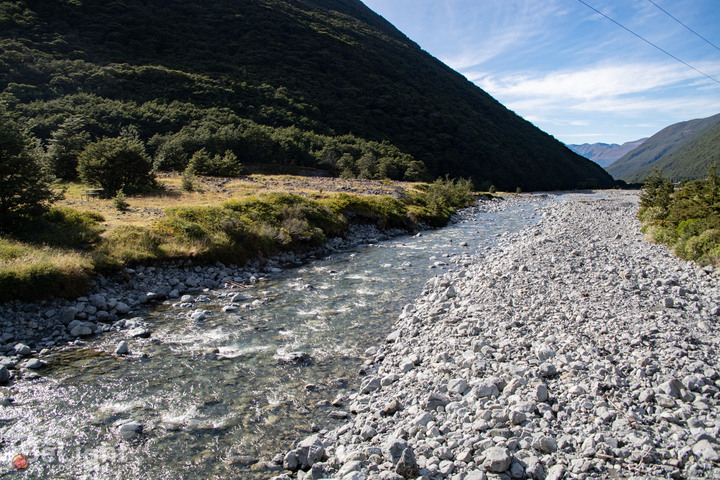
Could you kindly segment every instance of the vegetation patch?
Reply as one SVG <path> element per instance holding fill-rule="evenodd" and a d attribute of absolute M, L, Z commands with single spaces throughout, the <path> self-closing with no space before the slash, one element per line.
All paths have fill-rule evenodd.
<path fill-rule="evenodd" d="M 16 218 L 15 228 L 0 230 L 0 302 L 16 298 L 29 300 L 45 296 L 76 296 L 82 293 L 93 274 L 116 271 L 126 265 L 147 264 L 165 260 L 192 258 L 199 261 L 243 264 L 247 261 L 286 251 L 300 252 L 322 246 L 328 238 L 346 236 L 352 223 L 373 224 L 382 229 L 397 228 L 411 230 L 423 225 L 443 226 L 454 211 L 474 202 L 471 181 L 445 179 L 429 184 L 407 184 L 404 188 L 391 182 L 343 184 L 343 188 L 362 187 L 373 189 L 385 186 L 392 194 L 350 194 L 342 192 L 324 192 L 322 188 L 307 192 L 257 191 L 257 186 L 244 191 L 244 195 L 221 201 L 207 193 L 213 205 L 190 205 L 167 206 L 158 218 L 139 223 L 129 223 L 134 206 L 124 213 L 112 207 L 117 199 L 83 201 L 85 207 L 103 208 L 116 217 L 110 229 L 104 216 L 96 212 L 75 210 L 66 206 L 52 206 L 36 216 L 24 215 Z M 185 192 L 177 196 L 164 194 L 130 197 L 129 205 L 141 199 L 163 205 L 198 201 L 197 192 Z M 262 179 L 270 185 L 275 181 L 304 185 L 302 177 L 267 178 Z M 64 183 L 63 187 L 74 196 L 83 191 L 75 183 Z"/>
<path fill-rule="evenodd" d="M 708 170 L 707 177 L 703 180 L 684 182 L 677 188 L 662 176 L 662 172 L 656 169 L 646 180 L 640 199 L 641 201 L 638 216 L 642 224 L 642 231 L 653 241 L 669 245 L 678 257 L 704 264 L 720 265 L 720 179 L 717 173 L 717 164 L 713 164 Z"/>

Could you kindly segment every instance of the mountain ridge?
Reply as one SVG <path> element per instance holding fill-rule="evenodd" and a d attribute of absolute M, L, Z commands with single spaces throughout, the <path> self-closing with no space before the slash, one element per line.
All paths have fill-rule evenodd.
<path fill-rule="evenodd" d="M 581 155 L 597 163 L 604 168 L 610 165 L 642 144 L 648 137 L 620 144 L 595 143 L 591 144 L 587 143 L 581 144 L 567 144 L 568 148 Z"/>
<path fill-rule="evenodd" d="M 664 177 L 674 181 L 702 179 L 706 174 L 708 167 L 720 157 L 720 113 L 710 117 L 679 122 L 664 128 L 648 139 L 639 147 L 616 161 L 606 169 L 613 177 L 630 183 L 643 181 L 654 169 L 662 170 Z"/>

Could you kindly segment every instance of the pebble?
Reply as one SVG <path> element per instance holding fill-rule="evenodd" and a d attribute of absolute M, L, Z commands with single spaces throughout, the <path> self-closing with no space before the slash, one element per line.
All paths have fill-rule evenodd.
<path fill-rule="evenodd" d="M 666 247 L 645 241 L 636 218 L 638 192 L 608 191 L 600 195 L 566 194 L 536 210 L 537 224 L 498 239 L 498 244 L 478 255 L 460 257 L 427 283 L 422 295 L 400 315 L 385 342 L 366 352 L 365 377 L 344 395 L 353 414 L 344 425 L 312 437 L 323 444 L 325 478 L 334 478 L 358 454 L 380 449 L 377 463 L 353 463 L 351 472 L 362 479 L 405 478 L 444 480 L 603 478 L 720 478 L 720 400 L 718 299 L 720 294 L 717 272 L 675 258 Z M 298 466 L 289 478 L 313 478 L 308 469 Z M 407 470 L 397 468 L 400 457 L 407 450 Z M 410 452 L 416 460 L 418 472 L 411 470 Z"/>

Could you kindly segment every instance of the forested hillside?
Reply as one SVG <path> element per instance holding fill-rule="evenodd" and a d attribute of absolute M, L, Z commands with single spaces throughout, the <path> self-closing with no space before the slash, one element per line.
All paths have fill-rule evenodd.
<path fill-rule="evenodd" d="M 709 166 L 720 161 L 720 114 L 710 117 L 682 122 L 666 127 L 651 137 L 639 147 L 618 160 L 606 170 L 617 179 L 621 179 L 629 183 L 641 182 L 652 173 L 653 169 L 662 171 L 663 177 L 671 181 L 696 180 L 705 178 Z"/>
<path fill-rule="evenodd" d="M 604 171 L 510 111 L 467 80 L 425 52 L 358 0 L 178 0 L 171 3 L 159 0 L 16 0 L 0 2 L 0 101 L 47 149 L 71 139 L 80 143 L 122 135 L 144 143 L 158 170 L 183 170 L 198 151 L 236 161 L 251 169 L 295 170 L 302 167 L 318 168 L 338 175 L 415 180 L 445 175 L 472 177 L 477 186 L 527 190 L 611 186 L 613 181 Z"/>

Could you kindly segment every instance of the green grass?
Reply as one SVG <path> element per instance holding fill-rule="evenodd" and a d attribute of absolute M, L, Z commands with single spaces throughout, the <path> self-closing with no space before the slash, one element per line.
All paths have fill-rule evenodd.
<path fill-rule="evenodd" d="M 38 218 L 22 219 L 16 234 L 0 236 L 0 302 L 13 299 L 34 300 L 49 296 L 73 297 L 82 294 L 93 274 L 116 271 L 126 265 L 147 264 L 170 259 L 194 259 L 207 262 L 221 261 L 241 264 L 248 260 L 288 251 L 302 252 L 322 245 L 328 238 L 344 236 L 353 223 L 370 223 L 382 229 L 397 228 L 412 230 L 421 224 L 437 226 L 444 225 L 455 210 L 469 205 L 474 199 L 470 182 L 445 179 L 434 183 L 415 185 L 399 198 L 373 195 L 353 195 L 342 193 L 303 195 L 279 192 L 263 193 L 230 200 L 216 206 L 181 206 L 166 208 L 164 216 L 147 225 L 122 224 L 101 236 L 104 219 L 98 213 L 80 212 L 67 207 L 53 208 Z"/>

